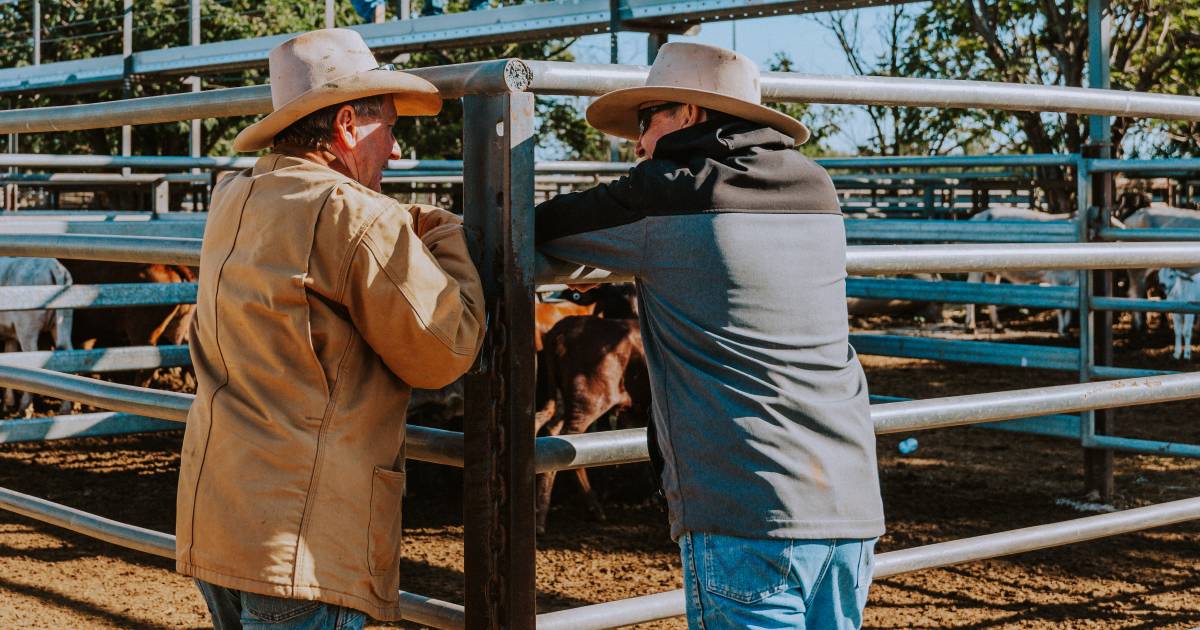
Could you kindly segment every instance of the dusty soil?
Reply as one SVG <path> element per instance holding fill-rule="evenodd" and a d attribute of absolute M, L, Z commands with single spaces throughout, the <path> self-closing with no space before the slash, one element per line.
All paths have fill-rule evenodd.
<path fill-rule="evenodd" d="M 871 628 L 1187 628 L 1200 627 L 1200 523 L 1190 523 L 1077 545 L 878 580 L 872 589 L 866 624 Z M 904 435 L 882 437 L 877 445 L 889 532 L 878 545 L 884 551 L 1087 516 L 1066 501 L 1084 502 L 1081 449 L 1068 441 L 974 428 L 961 428 L 919 433 L 920 450 L 902 457 L 895 446 Z M 173 573 L 169 561 L 126 550 L 0 511 L 0 628 L 206 628 L 205 606 L 190 581 Z M 548 534 L 538 542 L 539 605 L 547 611 L 680 587 L 677 549 L 667 537 L 664 514 L 647 498 L 644 468 L 629 466 L 594 474 L 594 483 L 608 489 L 606 522 L 592 520 L 565 476 L 559 487 Z M 162 434 L 0 446 L 0 485 L 142 527 L 172 532 L 180 433 Z M 405 589 L 452 601 L 462 601 L 462 527 L 459 476 L 440 467 L 412 465 L 411 496 L 406 504 Z M 908 397 L 933 397 L 1072 382 L 1072 374 L 866 357 L 872 393 Z M 1117 454 L 1115 508 L 1122 509 L 1200 495 L 1200 462 L 1154 456 Z M 1117 418 L 1122 435 L 1200 444 L 1200 415 L 1195 402 L 1122 410 Z M 1171 369 L 1168 332 L 1160 331 L 1145 344 L 1120 341 L 1118 364 Z M 1026 317 L 1001 339 L 1033 343 L 1063 343 L 1052 338 L 1053 315 Z M 907 326 L 911 321 L 860 321 L 862 329 Z M 682 629 L 678 619 L 643 626 Z"/>

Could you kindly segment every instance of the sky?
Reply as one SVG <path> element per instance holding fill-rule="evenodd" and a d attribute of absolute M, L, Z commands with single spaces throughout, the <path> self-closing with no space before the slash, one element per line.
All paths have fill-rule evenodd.
<path fill-rule="evenodd" d="M 671 36 L 669 41 L 691 41 L 735 49 L 758 63 L 761 69 L 765 70 L 777 52 L 786 52 L 795 64 L 795 71 L 804 73 L 845 75 L 853 73 L 834 37 L 810 15 L 785 15 L 765 18 L 704 23 L 696 36 Z M 571 49 L 577 61 L 587 63 L 610 63 L 609 34 L 580 37 Z M 643 33 L 619 33 L 618 54 L 622 64 L 647 65 L 647 35 Z M 878 38 L 874 37 L 876 25 L 891 7 L 872 7 L 858 10 L 866 55 L 872 56 L 877 52 Z M 828 142 L 835 151 L 852 152 L 855 148 L 855 138 L 867 135 L 866 118 L 856 118 L 845 123 L 845 133 Z"/>

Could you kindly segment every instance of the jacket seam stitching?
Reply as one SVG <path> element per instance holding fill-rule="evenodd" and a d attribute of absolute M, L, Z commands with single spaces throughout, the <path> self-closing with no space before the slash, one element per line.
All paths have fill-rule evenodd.
<path fill-rule="evenodd" d="M 311 520 L 310 508 L 316 503 L 315 496 L 321 476 L 325 439 L 333 412 L 336 407 L 335 400 L 344 382 L 343 373 L 345 366 L 345 359 L 352 344 L 348 340 L 339 360 L 335 383 L 330 393 L 330 399 L 321 419 L 320 427 L 318 432 L 316 449 L 314 454 L 313 467 L 306 493 L 304 505 L 293 554 L 294 559 L 292 577 L 293 586 L 296 581 L 300 563 L 300 555 L 299 548 Z"/>
<path fill-rule="evenodd" d="M 338 361 L 338 367 L 335 373 L 335 381 L 329 389 L 329 399 L 323 412 L 317 438 L 317 443 L 313 463 L 313 469 L 307 489 L 293 554 L 292 584 L 296 583 L 300 562 L 300 544 L 311 520 L 310 508 L 315 504 L 314 496 L 321 476 L 322 458 L 329 421 L 336 407 L 336 398 L 344 382 L 343 373 L 345 366 L 345 360 L 351 346 L 351 339 L 347 340 Z M 338 187 L 334 186 L 327 195 L 326 199 L 317 215 L 318 220 L 333 192 Z M 316 228 L 314 223 L 313 238 L 316 239 Z M 307 257 L 311 260 L 312 246 Z M 323 369 L 318 358 L 317 365 Z M 324 373 L 319 376 L 324 380 Z"/>
<path fill-rule="evenodd" d="M 221 361 L 223 376 L 223 383 L 214 389 L 208 400 L 208 423 L 203 452 L 197 471 L 192 500 L 188 548 L 185 554 L 190 562 L 195 540 L 195 528 L 196 506 L 199 500 L 200 488 L 205 463 L 210 445 L 213 426 L 213 414 L 215 398 L 219 392 L 229 385 L 229 369 L 220 344 L 219 323 L 216 314 L 218 300 L 224 270 L 235 250 L 244 218 L 246 206 L 253 192 L 255 181 L 252 177 L 238 216 L 238 221 L 229 250 L 221 263 L 213 291 L 214 331 L 214 345 Z"/>
<path fill-rule="evenodd" d="M 368 216 L 350 239 L 348 247 L 339 264 L 339 272 L 338 285 L 335 291 L 335 302 L 344 303 L 345 292 L 348 284 L 348 278 L 354 255 L 368 231 L 383 214 L 385 208 L 379 208 L 373 214 Z M 326 204 L 332 195 L 332 190 L 326 200 Z M 324 204 L 321 209 L 324 210 Z"/>
<path fill-rule="evenodd" d="M 428 331 L 451 352 L 460 356 L 466 356 L 470 354 L 470 346 L 459 346 L 455 344 L 446 337 L 445 333 L 425 320 L 420 313 L 414 306 L 414 302 L 406 288 L 392 276 L 386 265 L 382 264 L 378 255 L 375 250 L 376 244 L 369 234 L 364 234 L 361 243 L 388 279 L 403 297 L 408 304 L 410 309 L 414 316 L 420 323 L 422 328 Z M 457 283 L 457 279 L 451 278 Z"/>

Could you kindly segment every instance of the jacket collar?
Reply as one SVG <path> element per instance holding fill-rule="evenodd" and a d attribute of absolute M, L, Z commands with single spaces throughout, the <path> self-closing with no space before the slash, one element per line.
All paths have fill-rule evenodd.
<path fill-rule="evenodd" d="M 795 147 L 793 138 L 765 125 L 718 113 L 714 117 L 701 123 L 663 135 L 657 143 L 653 158 L 685 163 L 699 155 L 719 160 L 730 155 L 742 154 L 755 147 L 767 150 L 785 150 Z"/>
<path fill-rule="evenodd" d="M 271 151 L 258 159 L 252 170 L 252 175 L 257 176 L 281 169 L 296 167 L 327 170 L 341 175 L 332 168 L 304 158 L 275 151 Z"/>

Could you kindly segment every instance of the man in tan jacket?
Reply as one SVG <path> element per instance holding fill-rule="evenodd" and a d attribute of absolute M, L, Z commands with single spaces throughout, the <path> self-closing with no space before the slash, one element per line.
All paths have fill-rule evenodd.
<path fill-rule="evenodd" d="M 247 152 L 274 146 L 254 167 L 222 182 L 215 190 L 203 244 L 196 317 L 191 330 L 191 349 L 198 385 L 184 440 L 177 505 L 177 571 L 196 578 L 218 628 L 361 628 L 365 613 L 382 620 L 398 620 L 401 503 L 405 485 L 405 412 L 412 387 L 437 388 L 452 382 L 472 365 L 483 336 L 483 309 L 480 281 L 468 254 L 460 219 L 438 208 L 404 205 L 380 193 L 381 173 L 388 159 L 400 157 L 391 130 L 398 115 L 435 115 L 442 104 L 436 88 L 420 78 L 380 66 L 359 35 L 349 30 L 329 29 L 303 34 L 275 48 L 269 56 L 273 113 L 239 133 L 234 148 Z"/>

